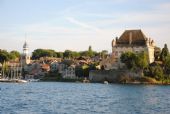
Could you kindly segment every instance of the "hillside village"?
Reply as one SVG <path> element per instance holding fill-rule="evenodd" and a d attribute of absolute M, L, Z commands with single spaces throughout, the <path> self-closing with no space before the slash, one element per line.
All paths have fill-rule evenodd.
<path fill-rule="evenodd" d="M 150 38 L 145 36 L 141 30 L 127 30 L 119 37 L 117 37 L 111 41 L 112 52 L 108 53 L 105 49 L 101 52 L 97 52 L 93 51 L 91 45 L 87 51 L 78 52 L 67 50 L 64 52 L 55 52 L 54 50 L 46 49 L 35 49 L 30 57 L 29 51 L 29 47 L 26 41 L 23 46 L 23 53 L 19 55 L 12 59 L 9 59 L 12 57 L 6 57 L 2 54 L 0 54 L 0 60 L 1 64 L 0 65 L 1 71 L 5 70 L 7 75 L 10 70 L 14 71 L 16 66 L 19 67 L 20 71 L 24 79 L 40 79 L 46 81 L 61 81 L 65 79 L 77 80 L 91 77 L 89 78 L 93 81 L 93 71 L 98 71 L 97 76 L 101 74 L 100 71 L 106 71 L 124 69 L 128 69 L 131 71 L 138 71 L 140 67 L 132 60 L 136 59 L 125 57 L 129 60 L 122 59 L 122 55 L 130 52 L 137 55 L 143 53 L 147 54 L 146 61 L 149 66 L 143 66 L 142 67 L 143 71 L 142 71 L 145 75 L 149 75 L 151 77 L 155 77 L 152 75 L 157 75 L 161 72 L 161 75 L 166 74 L 169 76 L 169 70 L 168 66 L 164 66 L 165 61 L 165 57 L 169 57 L 169 51 L 164 54 L 165 47 L 162 50 L 158 47 L 156 47 L 154 40 Z M 150 66 L 161 66 L 161 68 L 153 69 L 155 70 L 151 73 Z M 101 81 L 106 80 L 106 73 L 102 76 Z M 170 64 L 169 60 L 165 64 Z M 4 50 L 0 50 L 1 52 L 5 52 Z M 110 74 L 107 76 L 112 77 Z M 129 64 L 132 67 L 128 67 Z M 156 72 L 158 74 L 153 74 Z M 144 58 L 141 59 L 144 61 Z M 2 71 L 1 76 L 2 78 Z"/>

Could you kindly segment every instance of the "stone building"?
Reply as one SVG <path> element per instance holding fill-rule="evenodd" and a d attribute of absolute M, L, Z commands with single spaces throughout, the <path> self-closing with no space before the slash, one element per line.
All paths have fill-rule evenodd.
<path fill-rule="evenodd" d="M 53 61 L 50 65 L 50 69 L 52 72 L 60 70 L 59 69 L 59 62 L 57 61 Z"/>
<path fill-rule="evenodd" d="M 125 30 L 125 31 L 119 38 L 113 39 L 112 44 L 112 55 L 114 56 L 115 60 L 117 63 L 121 63 L 120 61 L 120 57 L 122 53 L 130 51 L 131 52 L 138 53 L 142 52 L 146 52 L 148 56 L 148 62 L 150 63 L 154 62 L 154 49 L 155 45 L 154 41 L 150 38 L 146 37 L 141 30 Z"/>
<path fill-rule="evenodd" d="M 75 69 L 75 65 L 71 65 L 67 68 L 66 68 L 62 74 L 62 76 L 63 78 L 76 79 Z"/>
<path fill-rule="evenodd" d="M 106 58 L 101 60 L 103 61 L 100 61 L 100 69 L 110 70 L 111 69 L 117 69 L 117 66 L 114 64 L 116 64 L 114 56 L 111 54 Z"/>

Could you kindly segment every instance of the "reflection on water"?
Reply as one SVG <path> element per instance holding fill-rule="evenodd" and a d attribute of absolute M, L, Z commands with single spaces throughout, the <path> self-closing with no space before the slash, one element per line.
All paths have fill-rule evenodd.
<path fill-rule="evenodd" d="M 5 83 L 0 83 L 0 114 L 7 114 L 9 113 L 14 114 L 38 114 L 36 113 L 45 114 L 103 114 L 129 114 L 127 113 L 134 114 L 170 114 L 170 86 L 165 86 L 143 85 L 123 85 L 111 84 L 107 85 L 101 84 L 93 84 L 71 83 L 47 82 L 38 82 L 36 83 L 19 84 Z"/>

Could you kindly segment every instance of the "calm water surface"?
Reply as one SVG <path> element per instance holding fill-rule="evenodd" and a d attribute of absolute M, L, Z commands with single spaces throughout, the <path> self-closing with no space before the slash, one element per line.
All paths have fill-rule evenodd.
<path fill-rule="evenodd" d="M 170 86 L 141 85 L 123 85 L 111 84 L 107 85 L 103 84 L 93 84 L 71 83 L 47 82 L 38 82 L 36 83 L 17 84 L 11 83 L 0 83 L 0 114 L 170 114 Z"/>

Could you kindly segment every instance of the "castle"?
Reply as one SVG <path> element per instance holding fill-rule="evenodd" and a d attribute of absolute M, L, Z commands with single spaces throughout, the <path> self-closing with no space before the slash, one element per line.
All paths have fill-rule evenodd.
<path fill-rule="evenodd" d="M 113 69 L 117 69 L 117 68 L 122 66 L 123 64 L 121 62 L 120 57 L 122 53 L 129 52 L 139 53 L 144 52 L 148 55 L 148 62 L 150 63 L 154 62 L 154 51 L 155 45 L 154 40 L 145 36 L 141 30 L 125 30 L 125 32 L 118 38 L 117 36 L 116 38 L 112 40 L 112 50 L 111 57 L 109 58 L 114 58 L 114 62 L 110 63 L 111 62 L 104 62 L 100 65 L 103 65 L 106 70 Z"/>
<path fill-rule="evenodd" d="M 120 37 L 120 38 L 113 39 L 112 44 L 112 53 L 114 56 L 117 62 L 120 62 L 120 57 L 122 53 L 130 51 L 131 52 L 138 53 L 142 52 L 146 52 L 148 55 L 148 62 L 150 63 L 154 62 L 154 49 L 155 45 L 154 40 L 150 39 L 152 38 L 147 38 L 143 33 L 141 30 L 126 30 Z"/>

